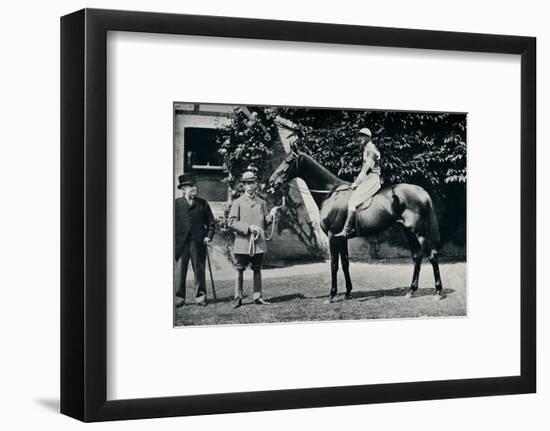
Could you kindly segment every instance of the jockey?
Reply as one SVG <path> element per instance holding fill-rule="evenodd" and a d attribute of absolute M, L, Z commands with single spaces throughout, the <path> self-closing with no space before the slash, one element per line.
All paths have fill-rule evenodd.
<path fill-rule="evenodd" d="M 364 145 L 363 156 L 363 165 L 359 174 L 351 186 L 352 192 L 348 204 L 348 210 L 346 222 L 341 232 L 334 236 L 352 238 L 356 235 L 355 224 L 355 218 L 357 207 L 371 198 L 381 187 L 380 152 L 372 141 L 372 134 L 369 128 L 362 128 L 358 133 L 358 140 L 361 145 Z"/>

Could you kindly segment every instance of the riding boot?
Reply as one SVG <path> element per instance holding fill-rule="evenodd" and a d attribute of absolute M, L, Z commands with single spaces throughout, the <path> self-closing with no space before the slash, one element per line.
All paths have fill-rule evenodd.
<path fill-rule="evenodd" d="M 356 235 L 356 230 L 355 226 L 356 222 L 356 210 L 350 210 L 349 212 L 348 210 L 348 215 L 344 226 L 341 232 L 335 235 L 337 237 L 345 237 L 349 239 L 355 237 Z"/>

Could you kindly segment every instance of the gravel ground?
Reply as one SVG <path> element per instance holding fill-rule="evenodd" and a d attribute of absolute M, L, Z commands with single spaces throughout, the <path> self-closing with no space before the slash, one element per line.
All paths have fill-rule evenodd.
<path fill-rule="evenodd" d="M 426 260 L 422 268 L 417 296 L 410 298 L 405 297 L 412 277 L 413 265 L 409 263 L 350 263 L 350 272 L 353 284 L 352 300 L 344 300 L 345 284 L 340 270 L 339 275 L 339 294 L 336 302 L 331 304 L 327 302 L 330 286 L 329 263 L 314 263 L 283 268 L 263 270 L 263 296 L 273 304 L 269 306 L 259 306 L 252 303 L 251 270 L 245 272 L 245 295 L 242 308 L 232 309 L 234 285 L 233 272 L 215 273 L 217 300 L 211 298 L 210 281 L 206 281 L 209 297 L 208 307 L 200 307 L 190 303 L 176 309 L 176 326 L 309 321 L 322 321 L 360 319 L 381 319 L 466 316 L 466 263 L 441 263 L 440 267 L 443 284 L 443 300 L 434 300 L 434 285 L 431 265 Z M 188 286 L 187 295 L 188 303 L 193 297 L 192 288 Z M 186 285 L 193 286 L 190 279 Z"/>

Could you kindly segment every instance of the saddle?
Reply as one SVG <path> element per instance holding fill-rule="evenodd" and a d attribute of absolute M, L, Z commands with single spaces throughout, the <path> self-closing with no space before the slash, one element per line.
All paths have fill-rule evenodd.
<path fill-rule="evenodd" d="M 373 196 L 357 206 L 356 211 L 361 211 L 369 208 L 372 203 L 374 196 L 379 192 L 376 192 Z"/>
<path fill-rule="evenodd" d="M 374 196 L 381 190 L 382 186 L 382 182 L 380 179 L 377 183 L 373 176 L 371 180 L 368 176 L 357 188 L 350 198 L 350 200 L 354 200 L 355 207 L 357 211 L 364 210 L 370 207 L 372 203 Z"/>

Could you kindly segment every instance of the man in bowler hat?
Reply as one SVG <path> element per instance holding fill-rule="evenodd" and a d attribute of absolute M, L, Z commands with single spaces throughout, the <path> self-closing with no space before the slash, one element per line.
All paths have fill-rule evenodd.
<path fill-rule="evenodd" d="M 242 305 L 243 287 L 243 273 L 249 264 L 253 272 L 253 300 L 256 305 L 267 305 L 271 304 L 262 297 L 262 286 L 261 271 L 266 250 L 265 231 L 267 224 L 272 222 L 278 208 L 274 207 L 268 214 L 265 201 L 256 195 L 257 183 L 256 175 L 251 171 L 246 171 L 241 178 L 245 191 L 242 196 L 233 202 L 229 216 L 229 225 L 234 231 L 236 235 L 233 248 L 235 267 L 237 271 L 237 278 L 235 288 L 235 296 L 233 308 L 237 308 Z"/>
<path fill-rule="evenodd" d="M 192 174 L 187 173 L 180 176 L 178 188 L 183 191 L 183 197 L 175 199 L 175 256 L 177 273 L 175 278 L 176 282 L 176 307 L 185 304 L 186 278 L 190 259 L 194 271 L 195 301 L 197 305 L 205 306 L 207 303 L 205 266 L 207 246 L 211 241 L 215 232 L 215 221 L 210 206 L 206 200 L 197 197 L 196 181 Z"/>

